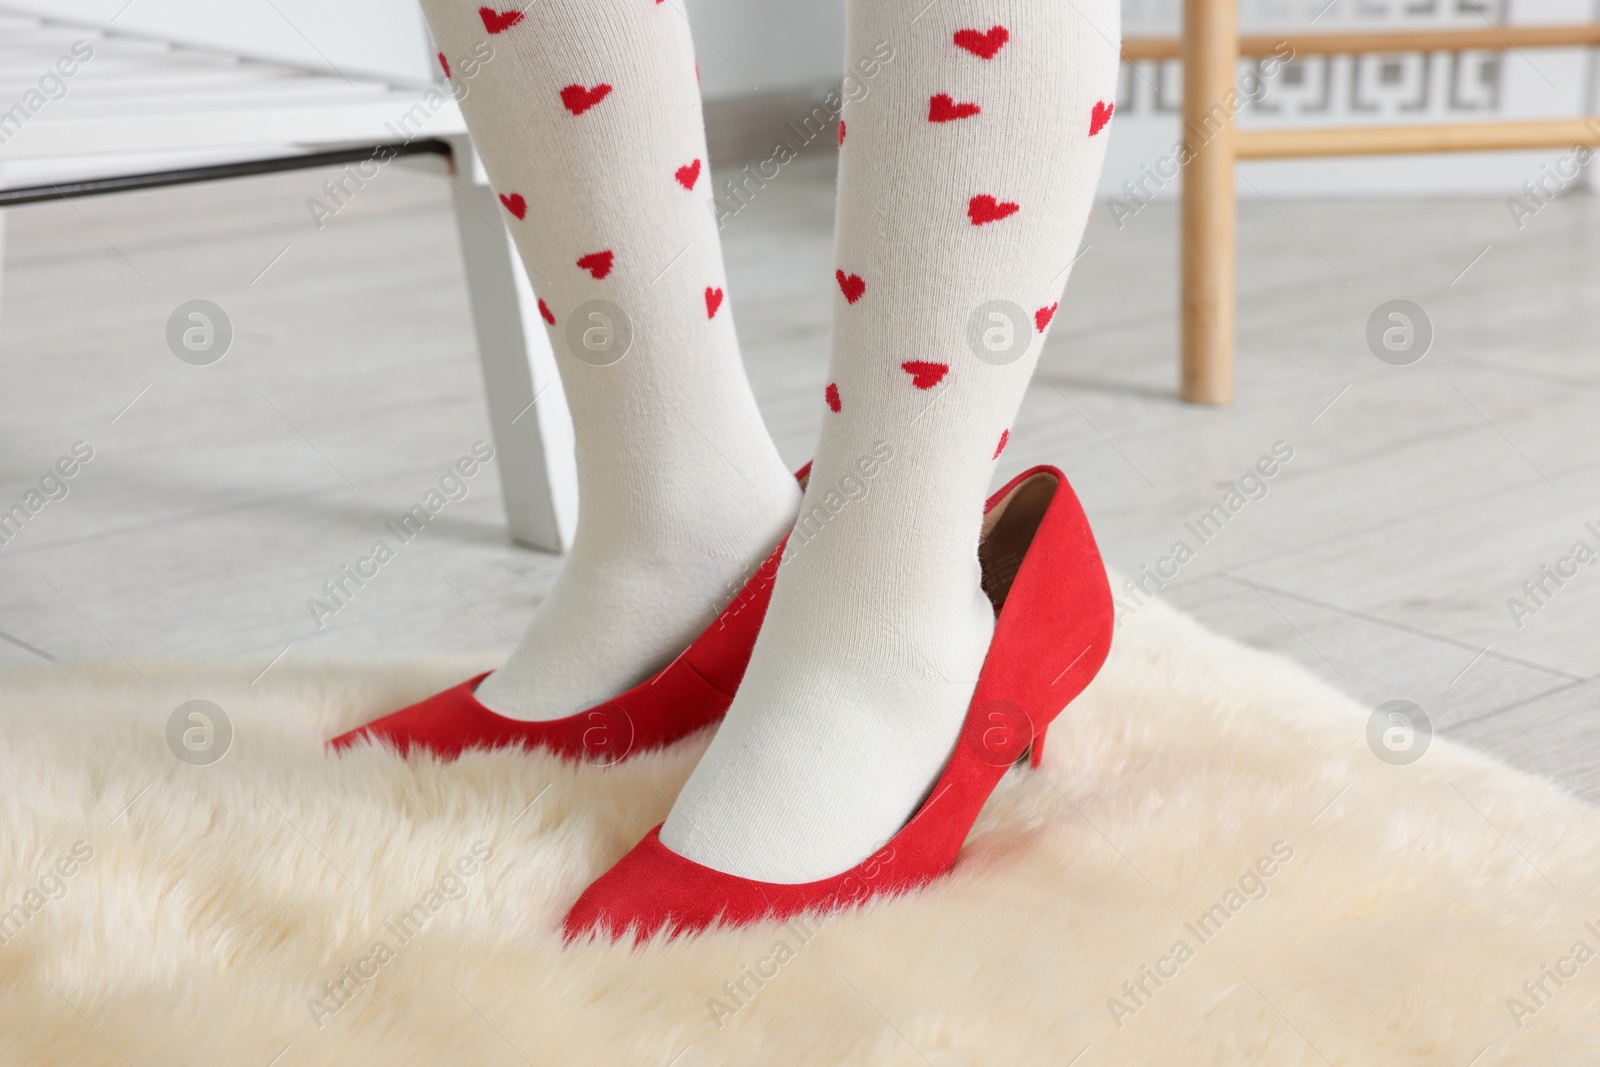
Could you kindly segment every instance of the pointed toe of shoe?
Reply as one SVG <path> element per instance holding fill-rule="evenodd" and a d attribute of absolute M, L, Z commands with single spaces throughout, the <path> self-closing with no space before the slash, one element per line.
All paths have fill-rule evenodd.
<path fill-rule="evenodd" d="M 474 694 L 477 685 L 488 675 L 485 673 L 442 691 L 422 701 L 374 720 L 328 741 L 327 748 L 339 754 L 364 740 L 393 749 L 403 757 L 415 747 L 446 759 L 453 759 L 482 739 L 472 727 L 485 710 Z"/>
<path fill-rule="evenodd" d="M 748 902 L 730 900 L 720 882 L 728 878 L 670 851 L 659 839 L 659 825 L 582 893 L 562 922 L 563 941 L 570 942 L 591 937 L 613 940 L 631 935 L 642 942 L 664 930 L 671 935 L 702 930 L 730 916 L 729 910 L 749 911 Z"/>
<path fill-rule="evenodd" d="M 722 718 L 747 666 L 771 592 L 772 583 L 784 546 L 780 543 L 715 619 L 679 656 L 651 677 L 614 698 L 557 720 L 520 720 L 501 715 L 480 702 L 474 692 L 486 673 L 329 740 L 327 747 L 337 754 L 366 739 L 405 755 L 418 748 L 450 761 L 468 750 L 513 747 L 545 750 L 562 757 L 605 767 L 638 752 L 666 746 Z"/>
<path fill-rule="evenodd" d="M 337 754 L 366 739 L 405 756 L 418 749 L 445 760 L 454 760 L 469 750 L 515 747 L 544 750 L 567 759 L 605 767 L 638 752 L 665 746 L 719 719 L 731 700 L 729 693 L 708 681 L 685 655 L 662 672 L 619 697 L 562 718 L 546 720 L 521 720 L 502 715 L 485 706 L 474 693 L 486 673 L 330 740 L 327 747 Z"/>

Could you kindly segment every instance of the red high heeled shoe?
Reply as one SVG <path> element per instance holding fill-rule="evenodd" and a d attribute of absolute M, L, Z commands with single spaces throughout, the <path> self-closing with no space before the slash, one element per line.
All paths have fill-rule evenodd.
<path fill-rule="evenodd" d="M 487 672 L 410 706 L 384 716 L 330 740 L 328 746 L 339 752 L 368 737 L 395 748 L 403 757 L 415 746 L 451 761 L 467 750 L 516 746 L 545 749 L 574 760 L 609 765 L 636 753 L 668 745 L 720 719 L 728 708 L 746 668 L 771 595 L 772 584 L 787 538 L 783 540 L 713 621 L 674 661 L 649 679 L 610 700 L 558 720 L 526 721 L 500 715 L 479 702 L 474 691 Z M 810 471 L 809 463 L 795 475 L 804 489 Z"/>
<path fill-rule="evenodd" d="M 818 881 L 796 884 L 767 883 L 722 873 L 675 854 L 660 842 L 658 826 L 582 894 L 562 923 L 567 941 L 593 931 L 616 938 L 629 930 L 644 938 L 664 928 L 674 934 L 768 919 L 780 921 L 802 912 L 825 910 L 922 885 L 950 869 L 980 810 L 1008 768 L 1024 754 L 1038 767 L 1047 726 L 1093 679 L 1109 652 L 1114 616 L 1106 573 L 1085 516 L 1063 473 L 1042 465 L 1023 473 L 989 499 L 980 552 L 983 586 L 998 613 L 993 637 L 954 753 L 915 816 L 873 856 L 844 873 Z"/>

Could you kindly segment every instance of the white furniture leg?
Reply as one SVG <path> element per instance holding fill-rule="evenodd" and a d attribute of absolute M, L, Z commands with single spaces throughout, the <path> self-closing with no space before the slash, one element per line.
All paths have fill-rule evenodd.
<path fill-rule="evenodd" d="M 0 308 L 3 309 L 4 283 L 4 270 L 6 239 L 6 229 L 7 219 L 10 213 L 8 209 L 0 209 Z M 11 176 L 7 167 L 4 163 L 0 163 L 0 188 L 7 188 L 11 186 Z M 0 309 L 0 331 L 3 330 L 4 316 Z"/>
<path fill-rule="evenodd" d="M 561 553 L 570 544 L 577 518 L 577 485 L 572 424 L 550 345 L 524 266 L 504 228 L 503 212 L 467 137 L 450 137 L 455 159 L 452 200 L 457 221 L 503 494 L 513 541 L 532 548 Z"/>
<path fill-rule="evenodd" d="M 4 270 L 6 226 L 7 217 L 9 213 L 6 209 L 0 209 L 0 308 L 3 308 L 3 296 L 4 286 L 3 282 Z M 0 168 L 0 187 L 4 187 L 4 168 Z M 4 322 L 3 311 L 0 311 L 0 325 Z"/>

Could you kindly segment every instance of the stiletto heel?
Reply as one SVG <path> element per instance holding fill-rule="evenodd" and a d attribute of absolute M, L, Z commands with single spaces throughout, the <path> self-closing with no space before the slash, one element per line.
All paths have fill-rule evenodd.
<path fill-rule="evenodd" d="M 673 853 L 661 843 L 658 826 L 580 896 L 562 924 L 567 940 L 593 932 L 615 937 L 630 931 L 643 938 L 665 929 L 675 934 L 719 924 L 736 925 L 832 908 L 920 886 L 951 868 L 985 801 L 1009 768 L 1024 756 L 1037 768 L 1049 724 L 1091 681 L 1108 655 L 1113 627 L 1112 600 L 1105 572 L 1087 520 L 1063 473 L 1045 465 L 1023 473 L 989 499 L 979 552 L 984 588 L 997 612 L 994 634 L 954 752 L 920 808 L 889 842 L 861 864 L 831 878 L 800 884 L 767 883 L 726 874 Z"/>
<path fill-rule="evenodd" d="M 1030 745 L 1028 758 L 1030 768 L 1037 769 L 1042 765 L 1045 741 L 1048 726 L 1039 731 Z"/>

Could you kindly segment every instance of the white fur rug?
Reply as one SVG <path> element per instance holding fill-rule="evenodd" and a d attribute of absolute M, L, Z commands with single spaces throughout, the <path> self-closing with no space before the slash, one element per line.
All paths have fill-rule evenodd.
<path fill-rule="evenodd" d="M 0 932 L 0 1063 L 89 1065 L 534 1064 L 1106 1065 L 1597 1064 L 1600 1046 L 1600 815 L 1552 787 L 1437 739 L 1420 763 L 1397 768 L 1376 759 L 1365 740 L 1368 713 L 1287 663 L 1240 648 L 1156 603 L 1122 626 L 1108 668 L 1052 732 L 1043 772 L 1013 771 L 987 808 L 954 875 L 917 895 L 791 927 L 766 926 L 644 946 L 560 945 L 553 929 L 581 888 L 664 814 L 704 740 L 603 770 L 514 753 L 470 756 L 450 766 L 368 752 L 328 759 L 321 739 L 450 683 L 490 661 L 298 666 L 286 659 L 252 687 L 255 666 L 141 665 L 149 686 L 124 664 L 0 673 Z M 232 750 L 209 767 L 179 762 L 165 740 L 172 709 L 195 697 L 215 701 L 233 722 Z"/>

